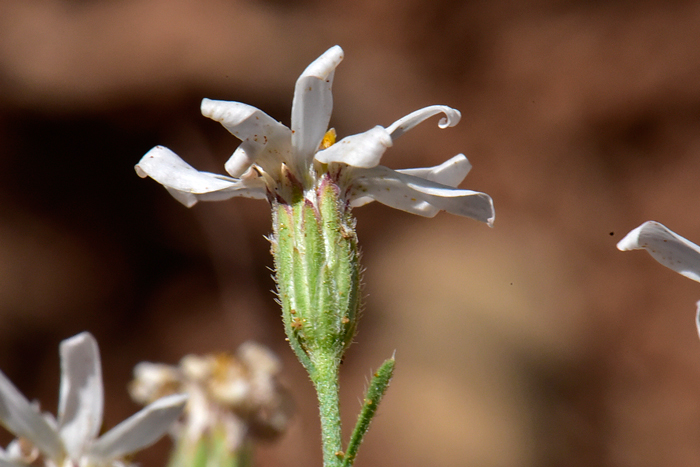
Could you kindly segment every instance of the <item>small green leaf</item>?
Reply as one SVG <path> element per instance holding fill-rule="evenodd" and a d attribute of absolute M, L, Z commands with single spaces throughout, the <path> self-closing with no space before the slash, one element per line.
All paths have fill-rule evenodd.
<path fill-rule="evenodd" d="M 393 356 L 386 360 L 374 374 L 366 393 L 360 414 L 345 453 L 343 467 L 349 467 L 353 465 L 357 453 L 364 436 L 369 429 L 370 423 L 376 412 L 379 404 L 390 383 L 393 373 L 395 365 L 395 360 Z"/>

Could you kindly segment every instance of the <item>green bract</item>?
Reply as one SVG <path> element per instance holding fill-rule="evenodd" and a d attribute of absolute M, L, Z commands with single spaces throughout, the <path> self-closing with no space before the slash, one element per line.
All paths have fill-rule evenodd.
<path fill-rule="evenodd" d="M 313 355 L 319 354 L 339 360 L 353 338 L 360 304 L 360 271 L 358 245 L 352 216 L 339 200 L 339 187 L 328 178 L 322 178 L 314 202 L 300 195 L 292 204 L 273 202 L 273 223 L 272 250 L 274 258 L 279 300 L 282 306 L 285 329 L 288 338 L 296 354 L 310 372 L 314 367 Z"/>

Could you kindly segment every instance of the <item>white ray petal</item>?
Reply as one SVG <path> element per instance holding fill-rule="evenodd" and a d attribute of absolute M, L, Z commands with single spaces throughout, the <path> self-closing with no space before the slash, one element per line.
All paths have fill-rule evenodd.
<path fill-rule="evenodd" d="M 255 144 L 248 141 L 243 141 L 236 149 L 230 158 L 226 162 L 224 167 L 227 173 L 233 177 L 239 177 L 244 173 L 255 163 L 257 158 L 261 154 L 262 148 Z"/>
<path fill-rule="evenodd" d="M 329 49 L 307 67 L 298 79 L 296 83 L 292 107 L 291 124 L 292 133 L 291 140 L 293 153 L 298 159 L 294 163 L 302 171 L 311 164 L 312 159 L 328 127 L 332 110 L 332 83 L 335 69 L 343 58 L 343 51 L 338 45 Z"/>
<path fill-rule="evenodd" d="M 366 168 L 374 167 L 378 165 L 384 152 L 393 145 L 392 140 L 387 131 L 382 126 L 377 126 L 366 132 L 346 137 L 324 150 L 318 152 L 315 157 L 318 161 L 326 164 L 335 162 L 342 163 L 355 167 Z"/>
<path fill-rule="evenodd" d="M 446 116 L 441 118 L 438 124 L 440 128 L 445 128 L 454 126 L 461 120 L 461 113 L 457 110 L 447 106 L 439 105 L 435 105 L 426 107 L 413 112 L 398 120 L 386 128 L 394 140 L 432 116 L 442 113 Z"/>
<path fill-rule="evenodd" d="M 180 415 L 187 401 L 187 395 L 177 394 L 161 398 L 146 407 L 107 432 L 90 446 L 87 453 L 91 457 L 104 461 L 117 458 L 135 452 L 152 444 L 162 437 Z"/>
<path fill-rule="evenodd" d="M 84 332 L 64 341 L 60 344 L 61 368 L 61 376 L 58 417 L 58 428 L 66 451 L 72 459 L 78 459 L 89 442 L 96 437 L 102 424 L 103 404 L 103 390 L 100 358 L 97 343 L 91 334 Z"/>
<path fill-rule="evenodd" d="M 414 176 L 452 187 L 457 187 L 467 176 L 472 166 L 464 154 L 459 154 L 437 166 L 425 168 L 400 169 L 396 172 Z"/>
<path fill-rule="evenodd" d="M 186 192 L 199 194 L 229 188 L 236 183 L 235 179 L 196 170 L 168 148 L 161 146 L 156 146 L 146 153 L 135 168 L 139 176 L 143 177 L 148 176 L 167 187 Z"/>
<path fill-rule="evenodd" d="M 201 102 L 201 110 L 203 115 L 221 123 L 228 131 L 245 143 L 243 148 L 236 151 L 226 165 L 227 172 L 233 177 L 237 177 L 244 173 L 255 161 L 270 141 L 279 141 L 285 139 L 289 142 L 290 132 L 288 128 L 257 108 L 243 103 L 205 99 Z"/>
<path fill-rule="evenodd" d="M 700 247 L 675 233 L 656 221 L 647 221 L 627 234 L 617 245 L 618 250 L 625 251 L 639 249 L 644 249 L 657 261 L 663 265 L 693 280 L 700 282 Z"/>
<path fill-rule="evenodd" d="M 156 146 L 147 153 L 135 167 L 137 174 L 142 177 L 148 176 L 165 186 L 172 195 L 182 203 L 189 207 L 193 205 L 199 200 L 221 200 L 239 196 L 263 200 L 266 196 L 264 181 L 256 179 L 235 179 L 207 172 L 198 171 L 184 161 L 172 151 L 162 146 Z"/>
<path fill-rule="evenodd" d="M 50 458 L 58 458 L 63 450 L 63 447 L 57 432 L 26 399 L 0 370 L 0 423 L 16 436 L 29 439 L 39 450 Z"/>
<path fill-rule="evenodd" d="M 461 190 L 410 175 L 400 173 L 383 166 L 378 166 L 371 169 L 354 169 L 353 174 L 354 178 L 350 195 L 351 199 L 351 206 L 356 206 L 352 199 L 357 199 L 364 204 L 369 196 L 381 203 L 398 209 L 428 217 L 432 217 L 441 210 L 478 220 L 492 226 L 495 215 L 491 198 L 487 194 L 466 190 Z"/>
<path fill-rule="evenodd" d="M 395 171 L 402 174 L 410 175 L 425 179 L 453 187 L 457 187 L 467 176 L 472 166 L 463 154 L 459 154 L 437 166 L 424 168 L 399 169 Z M 353 199 L 351 203 L 352 207 L 360 207 L 375 200 L 368 196 L 362 196 Z M 421 212 L 426 212 L 425 206 L 417 208 Z M 439 211 L 434 209 L 435 214 Z"/>

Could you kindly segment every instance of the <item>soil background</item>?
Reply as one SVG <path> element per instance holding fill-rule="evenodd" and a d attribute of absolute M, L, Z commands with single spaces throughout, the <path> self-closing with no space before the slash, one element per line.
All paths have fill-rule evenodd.
<path fill-rule="evenodd" d="M 374 204 L 355 210 L 366 269 L 366 304 L 356 341 L 343 362 L 341 388 L 346 433 L 354 422 L 369 372 L 396 350 L 396 376 L 357 460 L 356 466 L 449 467 L 700 466 L 700 341 L 693 321 L 700 285 L 660 266 L 643 252 L 618 253 L 615 242 L 644 221 L 655 219 L 692 240 L 700 241 L 698 186 L 700 171 L 700 1 L 433 1 L 56 0 L 0 0 L 0 367 L 28 397 L 55 413 L 59 380 L 58 342 L 89 329 L 100 342 L 106 388 L 106 429 L 138 410 L 125 391 L 134 364 L 144 360 L 174 363 L 187 353 L 232 351 L 249 338 L 273 348 L 285 362 L 283 377 L 296 400 L 296 417 L 282 441 L 257 448 L 259 466 L 321 466 L 320 439 L 313 388 L 284 340 L 269 267 L 269 210 L 266 202 L 242 199 L 183 208 L 154 181 L 138 179 L 132 166 L 156 143 L 169 147 L 198 169 L 218 172 L 239 142 L 218 124 L 199 115 L 202 97 L 248 102 L 288 125 L 295 79 L 309 63 L 329 47 L 339 43 L 346 54 L 335 75 L 333 125 L 340 137 L 389 123 L 422 106 L 445 103 L 463 112 L 459 126 L 441 131 L 432 119 L 405 135 L 384 155 L 383 164 L 393 168 L 433 166 L 462 151 L 474 166 L 463 186 L 492 195 L 497 213 L 494 228 L 442 213 L 429 220 Z M 168 440 L 136 457 L 146 467 L 166 464 Z"/>

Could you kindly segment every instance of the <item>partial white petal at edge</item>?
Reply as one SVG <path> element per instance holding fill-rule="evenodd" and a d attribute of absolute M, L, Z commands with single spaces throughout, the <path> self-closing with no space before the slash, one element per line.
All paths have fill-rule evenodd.
<path fill-rule="evenodd" d="M 103 407 L 103 387 L 100 358 L 97 342 L 91 334 L 84 332 L 64 341 L 60 344 L 61 368 L 61 376 L 58 418 L 58 428 L 65 448 L 70 458 L 77 459 L 89 442 L 95 438 L 99 432 L 102 423 Z"/>
<path fill-rule="evenodd" d="M 627 234 L 617 245 L 618 250 L 624 251 L 638 249 L 645 249 L 657 261 L 663 265 L 693 280 L 700 282 L 700 247 L 675 233 L 658 222 L 652 221 L 647 221 Z"/>
<path fill-rule="evenodd" d="M 0 420 L 5 427 L 16 436 L 27 438 L 43 453 L 49 457 L 54 459 L 58 458 L 63 450 L 60 439 L 56 431 L 27 400 L 17 389 L 5 375 L 0 370 Z"/>
<path fill-rule="evenodd" d="M 162 437 L 180 415 L 187 401 L 187 395 L 177 394 L 164 397 L 154 402 L 110 430 L 93 443 L 87 452 L 88 456 L 105 461 L 119 458 L 123 456 L 140 450 L 152 444 Z"/>

